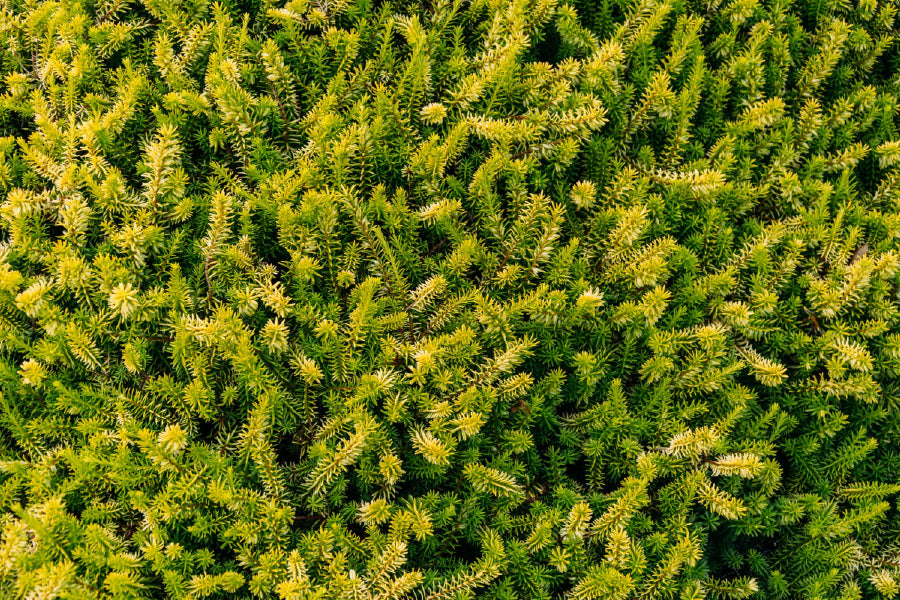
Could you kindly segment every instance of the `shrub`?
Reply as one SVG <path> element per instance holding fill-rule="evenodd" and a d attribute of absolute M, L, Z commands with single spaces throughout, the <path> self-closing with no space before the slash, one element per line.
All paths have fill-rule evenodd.
<path fill-rule="evenodd" d="M 896 2 L 601 0 L 268 1 L 144 0 L 3 1 L 0 19 L 0 230 L 0 595 L 7 598 L 82 600 L 173 598 L 373 599 L 879 598 L 900 592 L 900 294 L 900 152 Z"/>

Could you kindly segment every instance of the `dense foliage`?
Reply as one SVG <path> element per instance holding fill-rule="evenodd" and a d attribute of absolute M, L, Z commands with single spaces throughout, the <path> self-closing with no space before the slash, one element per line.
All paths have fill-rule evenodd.
<path fill-rule="evenodd" d="M 224 0 L 0 0 L 0 597 L 14 599 L 516 599 L 889 598 L 900 593 L 900 51 L 897 0 L 401 0 Z"/>

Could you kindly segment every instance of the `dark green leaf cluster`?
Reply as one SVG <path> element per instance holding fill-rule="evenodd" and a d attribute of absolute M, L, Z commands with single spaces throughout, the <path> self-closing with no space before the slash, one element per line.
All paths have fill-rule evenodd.
<path fill-rule="evenodd" d="M 900 593 L 900 31 L 897 0 L 383 0 L 0 0 L 0 598 L 29 600 L 269 599 L 276 600 L 891 599 Z"/>

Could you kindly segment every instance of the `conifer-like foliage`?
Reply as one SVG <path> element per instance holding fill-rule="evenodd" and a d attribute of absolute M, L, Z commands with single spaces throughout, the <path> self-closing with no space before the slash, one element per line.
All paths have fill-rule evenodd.
<path fill-rule="evenodd" d="M 36 600 L 164 599 L 387 600 L 864 599 L 900 595 L 900 25 L 897 0 L 134 0 L 0 0 L 0 598 Z"/>

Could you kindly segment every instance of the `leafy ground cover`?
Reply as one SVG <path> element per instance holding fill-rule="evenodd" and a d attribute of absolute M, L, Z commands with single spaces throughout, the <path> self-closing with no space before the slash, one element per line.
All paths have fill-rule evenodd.
<path fill-rule="evenodd" d="M 900 134 L 897 129 L 900 70 L 896 0 L 442 0 L 412 1 L 0 0 L 0 597 L 31 600 L 237 599 L 835 599 L 890 598 L 900 593 L 900 252 Z"/>

